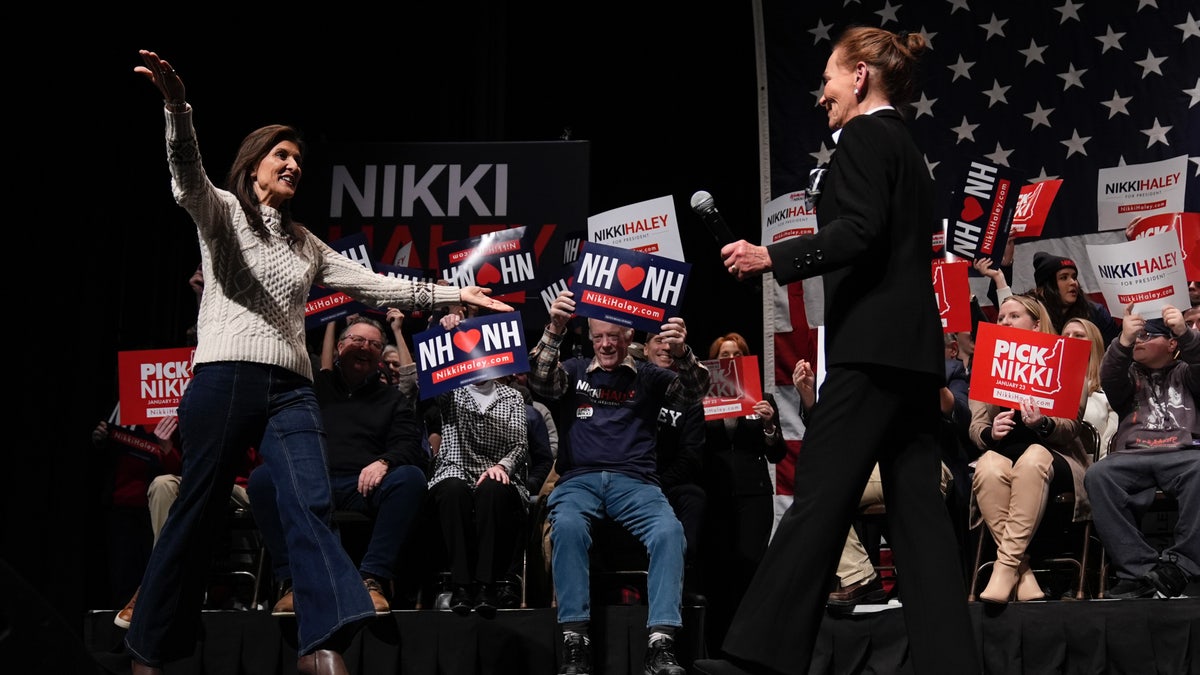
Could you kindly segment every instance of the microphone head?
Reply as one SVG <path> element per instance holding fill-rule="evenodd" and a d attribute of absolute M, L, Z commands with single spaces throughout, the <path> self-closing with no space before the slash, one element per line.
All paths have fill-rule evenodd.
<path fill-rule="evenodd" d="M 715 203 L 710 193 L 703 190 L 699 190 L 694 193 L 690 200 L 690 207 L 697 213 L 707 213 L 715 210 Z"/>

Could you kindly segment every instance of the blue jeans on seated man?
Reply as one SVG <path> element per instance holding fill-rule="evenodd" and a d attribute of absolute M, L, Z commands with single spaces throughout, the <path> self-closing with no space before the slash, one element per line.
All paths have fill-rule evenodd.
<path fill-rule="evenodd" d="M 220 362 L 197 365 L 179 406 L 180 428 L 185 445 L 180 494 L 169 515 L 146 570 L 126 644 L 137 660 L 153 667 L 194 652 L 212 544 L 226 522 L 229 496 L 247 447 L 256 446 L 267 470 L 276 477 L 277 509 L 291 552 L 296 603 L 312 609 L 298 619 L 299 654 L 307 654 L 353 623 L 375 616 L 371 598 L 330 524 L 333 507 L 325 459 L 323 423 L 310 380 L 280 367 L 246 362 Z"/>
<path fill-rule="evenodd" d="M 378 487 L 365 498 L 358 490 L 359 473 L 329 476 L 337 509 L 359 512 L 374 519 L 369 543 L 359 567 L 360 572 L 381 580 L 394 580 L 403 546 L 420 507 L 426 488 L 426 476 L 420 467 L 402 464 L 389 470 Z M 248 491 L 257 522 L 271 556 L 275 580 L 292 579 L 289 556 L 275 500 L 275 482 L 270 472 L 258 468 L 250 476 Z"/>
<path fill-rule="evenodd" d="M 620 473 L 605 471 L 596 471 L 575 476 L 555 486 L 548 499 L 552 549 L 552 573 L 557 599 L 557 617 L 559 623 L 590 621 L 589 551 L 592 544 L 591 522 L 608 517 L 626 528 L 647 547 L 649 562 L 647 581 L 648 605 L 647 626 L 682 626 L 681 609 L 684 568 L 685 542 L 683 529 L 659 486 Z"/>

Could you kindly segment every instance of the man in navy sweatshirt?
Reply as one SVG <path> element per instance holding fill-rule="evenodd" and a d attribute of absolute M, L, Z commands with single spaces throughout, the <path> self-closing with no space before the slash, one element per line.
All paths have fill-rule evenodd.
<path fill-rule="evenodd" d="M 535 394 L 561 403 L 560 447 L 556 465 L 559 479 L 549 498 L 552 550 L 552 574 L 557 596 L 557 617 L 563 631 L 563 659 L 559 675 L 590 675 L 589 553 L 593 521 L 607 517 L 624 526 L 648 548 L 648 644 L 644 672 L 656 675 L 685 675 L 674 654 L 674 634 L 682 624 L 681 611 L 685 540 L 682 527 L 662 491 L 657 476 L 656 434 L 658 414 L 663 407 L 682 407 L 699 400 L 709 390 L 709 374 L 684 342 L 686 335 L 681 318 L 668 319 L 660 333 L 677 365 L 674 371 L 633 359 L 628 353 L 634 329 L 590 318 L 589 333 L 595 356 L 560 360 L 559 349 L 576 305 L 571 291 L 562 291 L 551 304 L 549 325 L 530 355 L 530 386 Z"/>

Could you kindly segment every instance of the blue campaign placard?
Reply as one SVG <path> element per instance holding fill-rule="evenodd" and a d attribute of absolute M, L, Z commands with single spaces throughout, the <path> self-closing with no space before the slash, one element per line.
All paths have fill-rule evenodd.
<path fill-rule="evenodd" d="M 653 333 L 657 333 L 668 318 L 679 315 L 690 271 L 691 264 L 672 259 L 587 241 L 583 246 L 576 273 L 570 287 L 576 303 L 576 314 Z"/>
<path fill-rule="evenodd" d="M 450 332 L 438 326 L 414 335 L 413 340 L 420 398 L 424 400 L 463 386 L 529 370 L 528 354 L 529 348 L 525 343 L 523 322 L 519 311 L 464 319 Z"/>
<path fill-rule="evenodd" d="M 534 243 L 531 232 L 524 225 L 444 244 L 438 248 L 439 267 L 444 278 L 459 287 L 477 285 L 492 289 L 494 297 L 530 290 L 537 290 L 537 278 L 534 262 Z"/>
<path fill-rule="evenodd" d="M 305 330 L 309 331 L 352 314 L 360 314 L 370 311 L 378 311 L 363 303 L 357 301 L 344 293 L 319 285 L 314 285 L 309 292 L 305 308 Z M 339 239 L 329 243 L 330 247 L 371 271 L 376 271 L 369 256 L 366 236 L 360 232 Z"/>

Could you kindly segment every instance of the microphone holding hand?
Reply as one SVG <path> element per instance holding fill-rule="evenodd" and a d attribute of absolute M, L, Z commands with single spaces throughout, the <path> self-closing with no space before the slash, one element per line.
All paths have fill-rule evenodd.
<path fill-rule="evenodd" d="M 701 190 L 694 193 L 690 202 L 692 209 L 699 215 L 720 246 L 724 265 L 731 275 L 741 280 L 754 277 L 771 268 L 771 262 L 766 247 L 757 246 L 736 238 L 716 208 L 712 196 L 706 191 Z"/>

